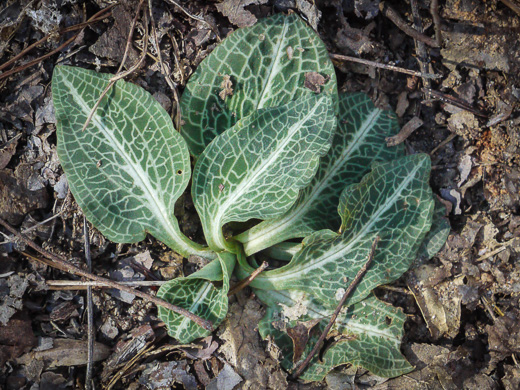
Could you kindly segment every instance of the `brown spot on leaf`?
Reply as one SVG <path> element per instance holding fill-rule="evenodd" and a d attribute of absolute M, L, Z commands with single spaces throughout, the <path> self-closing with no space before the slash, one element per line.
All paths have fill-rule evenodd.
<path fill-rule="evenodd" d="M 309 321 L 303 322 L 298 322 L 296 326 L 292 328 L 287 328 L 287 333 L 291 338 L 293 342 L 294 352 L 293 358 L 293 362 L 296 363 L 300 360 L 302 356 L 309 339 L 312 328 L 322 320 L 318 319 L 314 319 Z"/>
<path fill-rule="evenodd" d="M 233 84 L 229 75 L 223 75 L 223 80 L 220 86 L 220 88 L 222 88 L 221 92 L 219 94 L 220 98 L 224 101 L 227 96 L 232 96 L 233 94 Z"/>
<path fill-rule="evenodd" d="M 309 72 L 305 74 L 305 79 L 304 86 L 312 91 L 316 93 L 320 93 L 321 91 L 321 86 L 322 86 L 326 83 L 327 79 L 327 78 L 316 72 Z"/>

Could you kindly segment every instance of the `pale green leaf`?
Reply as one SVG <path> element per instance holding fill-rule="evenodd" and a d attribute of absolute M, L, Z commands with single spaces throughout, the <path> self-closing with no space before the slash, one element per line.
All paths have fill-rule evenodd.
<path fill-rule="evenodd" d="M 343 222 L 343 234 L 335 235 L 330 231 L 319 231 L 307 238 L 301 251 L 296 254 L 288 265 L 259 275 L 251 284 L 255 288 L 270 290 L 297 290 L 307 292 L 323 303 L 325 307 L 335 307 L 336 302 L 330 299 L 344 289 L 365 263 L 376 235 L 381 237 L 374 258 L 366 274 L 346 303 L 352 304 L 366 297 L 376 286 L 394 281 L 406 271 L 415 257 L 422 241 L 431 226 L 434 203 L 428 181 L 430 170 L 430 161 L 428 156 L 421 154 L 403 157 L 390 162 L 375 165 L 370 173 L 358 184 L 349 186 L 341 195 L 339 209 Z M 240 279 L 251 272 L 251 268 L 241 260 L 238 272 Z"/>
<path fill-rule="evenodd" d="M 54 70 L 52 89 L 57 122 L 58 154 L 73 194 L 89 221 L 110 240 L 121 243 L 129 243 L 143 240 L 148 232 L 182 255 L 196 254 L 208 256 L 201 246 L 192 242 L 181 233 L 173 211 L 175 202 L 185 189 L 190 177 L 190 164 L 189 155 L 185 142 L 175 130 L 167 113 L 151 95 L 140 87 L 120 80 L 110 90 L 101 102 L 85 132 L 82 128 L 89 114 L 108 83 L 111 76 L 84 69 L 58 65 Z"/>
<path fill-rule="evenodd" d="M 379 161 L 389 161 L 404 155 L 404 149 L 402 145 L 391 147 L 386 146 L 385 138 L 396 134 L 400 129 L 394 113 L 377 108 L 366 94 L 359 93 L 339 95 L 339 115 L 337 128 L 331 148 L 327 154 L 322 158 L 316 175 L 308 186 L 300 192 L 298 199 L 288 212 L 275 219 L 265 221 L 236 237 L 238 241 L 242 242 L 247 255 L 255 253 L 269 246 L 291 238 L 304 237 L 318 230 L 327 228 L 338 230 L 341 221 L 336 212 L 339 196 L 346 186 L 358 182 L 370 170 L 373 163 Z"/>
<path fill-rule="evenodd" d="M 413 368 L 401 354 L 400 347 L 405 316 L 401 310 L 383 302 L 371 295 L 364 300 L 341 311 L 332 329 L 331 343 L 313 359 L 300 378 L 307 381 L 320 381 L 336 366 L 349 363 L 369 370 L 376 375 L 384 377 L 394 377 L 410 372 Z M 259 325 L 259 330 L 262 337 L 271 336 L 282 350 L 283 356 L 280 364 L 288 370 L 294 369 L 293 354 L 293 342 L 285 332 L 288 327 L 293 327 L 299 322 L 304 322 L 313 319 L 324 319 L 311 330 L 310 338 L 299 361 L 303 360 L 314 346 L 329 320 L 334 310 L 325 308 L 307 299 L 304 294 L 287 291 L 275 291 L 255 290 L 259 298 L 269 305 L 264 316 Z M 308 310 L 298 320 L 287 318 L 286 312 L 297 305 L 303 305 Z"/>
<path fill-rule="evenodd" d="M 260 110 L 241 120 L 234 126 L 214 139 L 197 161 L 193 177 L 192 196 L 196 208 L 200 216 L 206 239 L 210 247 L 215 250 L 227 249 L 233 251 L 233 247 L 224 238 L 221 227 L 228 222 L 240 222 L 255 218 L 260 219 L 273 218 L 286 212 L 296 200 L 300 189 L 308 185 L 315 173 L 321 156 L 329 149 L 336 123 L 333 106 L 329 95 L 308 95 L 300 100 L 278 107 Z"/>
<path fill-rule="evenodd" d="M 213 323 L 214 327 L 218 326 L 226 316 L 228 309 L 228 302 L 229 280 L 235 266 L 236 256 L 228 252 L 220 252 L 218 257 L 199 271 L 187 277 L 174 279 L 161 286 L 158 292 L 157 296 L 173 304 L 181 307 Z M 181 343 L 188 343 L 197 338 L 208 336 L 212 332 L 201 327 L 186 317 L 158 306 L 158 316 L 166 325 L 170 336 L 176 339 Z M 211 282 L 222 281 L 222 287 L 217 287 Z"/>
<path fill-rule="evenodd" d="M 279 106 L 313 93 L 305 85 L 306 73 L 316 72 L 323 76 L 326 82 L 321 88 L 322 93 L 330 94 L 337 105 L 337 92 L 335 71 L 324 44 L 313 30 L 295 14 L 287 15 L 277 14 L 270 17 L 260 20 L 253 26 L 236 30 L 220 43 L 207 58 L 203 60 L 189 80 L 180 102 L 183 124 L 181 131 L 187 142 L 191 153 L 196 156 L 200 155 L 213 138 L 235 124 L 239 120 L 255 112 L 259 109 Z M 232 96 L 221 92 L 226 88 L 223 84 L 228 77 L 231 83 Z"/>

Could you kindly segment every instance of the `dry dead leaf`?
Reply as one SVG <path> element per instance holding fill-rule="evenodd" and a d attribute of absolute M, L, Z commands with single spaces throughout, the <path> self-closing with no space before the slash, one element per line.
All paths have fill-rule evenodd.
<path fill-rule="evenodd" d="M 310 336 L 310 332 L 322 319 L 313 319 L 305 322 L 298 322 L 296 326 L 292 328 L 287 328 L 287 333 L 292 340 L 294 349 L 293 362 L 296 363 L 300 360 L 307 344 Z"/>
<path fill-rule="evenodd" d="M 255 5 L 266 4 L 268 0 L 225 0 L 222 2 L 215 5 L 218 11 L 228 18 L 230 22 L 239 27 L 244 27 L 251 26 L 256 23 L 257 19 L 251 12 L 245 9 L 245 7 L 251 5 Z"/>

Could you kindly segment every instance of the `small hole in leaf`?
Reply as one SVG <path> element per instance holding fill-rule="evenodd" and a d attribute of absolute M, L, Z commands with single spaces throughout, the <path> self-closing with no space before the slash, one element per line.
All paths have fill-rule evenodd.
<path fill-rule="evenodd" d="M 385 318 L 385 322 L 387 325 L 391 325 L 392 321 L 392 319 L 390 317 L 386 316 Z"/>
<path fill-rule="evenodd" d="M 178 171 L 177 169 L 177 174 L 180 175 L 184 172 L 183 171 L 179 169 Z"/>

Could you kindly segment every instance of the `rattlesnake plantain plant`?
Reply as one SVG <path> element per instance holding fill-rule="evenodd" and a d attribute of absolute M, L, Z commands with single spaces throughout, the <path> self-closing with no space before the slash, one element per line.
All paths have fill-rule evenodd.
<path fill-rule="evenodd" d="M 262 250 L 290 260 L 286 266 L 264 272 L 250 284 L 267 309 L 259 328 L 262 337 L 272 336 L 283 352 L 283 365 L 289 370 L 308 354 L 349 283 L 366 260 L 375 237 L 381 237 L 371 266 L 345 305 L 333 329 L 334 335 L 320 359 L 316 356 L 302 378 L 308 380 L 321 380 L 332 367 L 347 363 L 362 366 L 381 376 L 397 376 L 413 369 L 399 351 L 404 319 L 402 311 L 376 299 L 371 292 L 376 286 L 397 280 L 420 254 L 431 256 L 443 245 L 448 229 L 440 207 L 436 209 L 429 183 L 430 159 L 422 154 L 406 156 L 401 146 L 387 147 L 384 140 L 399 130 L 394 114 L 375 107 L 364 93 L 345 93 L 338 96 L 334 69 L 322 40 L 296 15 L 276 15 L 234 32 L 213 50 L 190 78 L 180 101 L 182 124 L 179 134 L 165 111 L 143 88 L 119 80 L 101 101 L 85 131 L 80 131 L 111 75 L 62 65 L 54 69 L 52 88 L 57 120 L 58 153 L 72 192 L 88 219 L 110 240 L 121 243 L 139 242 L 149 233 L 183 256 L 198 255 L 213 261 L 189 277 L 173 279 L 161 287 L 157 295 L 218 325 L 226 317 L 231 274 L 244 279 L 256 266 L 254 254 Z M 176 200 L 186 189 L 192 177 L 191 195 L 201 221 L 207 246 L 199 245 L 183 235 L 173 212 Z M 159 307 L 159 317 L 166 323 L 170 335 L 184 344 L 209 333 L 191 320 Z M 287 331 L 302 323 L 312 324 L 309 342 L 296 353 Z M 223 233 L 224 224 L 260 220 L 252 228 L 227 238 Z M 190 153 L 197 160 L 191 176 Z"/>

